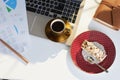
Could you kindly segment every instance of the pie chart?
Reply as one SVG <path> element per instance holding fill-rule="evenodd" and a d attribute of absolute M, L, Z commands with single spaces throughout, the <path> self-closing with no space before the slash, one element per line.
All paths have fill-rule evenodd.
<path fill-rule="evenodd" d="M 7 11 L 10 12 L 16 8 L 17 4 L 17 0 L 3 0 L 3 1 L 6 5 Z"/>

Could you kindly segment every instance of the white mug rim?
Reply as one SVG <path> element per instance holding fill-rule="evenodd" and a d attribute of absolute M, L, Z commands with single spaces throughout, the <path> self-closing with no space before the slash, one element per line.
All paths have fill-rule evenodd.
<path fill-rule="evenodd" d="M 63 20 L 59 19 L 55 19 L 51 22 L 50 26 L 51 30 L 56 33 L 60 33 L 64 31 L 65 27 L 65 22 Z M 63 23 L 64 27 L 62 30 L 58 32 L 58 31 L 53 30 L 52 25 L 54 25 L 52 24 L 56 22 L 59 21 Z"/>

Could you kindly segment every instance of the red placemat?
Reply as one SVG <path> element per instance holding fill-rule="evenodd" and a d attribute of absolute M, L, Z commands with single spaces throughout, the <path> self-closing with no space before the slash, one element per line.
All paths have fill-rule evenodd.
<path fill-rule="evenodd" d="M 84 40 L 89 40 L 87 41 L 93 42 L 95 41 L 103 45 L 107 55 L 107 57 L 100 63 L 98 64 L 100 65 L 107 69 L 112 65 L 115 58 L 116 53 L 115 48 L 115 47 L 112 41 L 109 37 L 102 33 L 97 31 L 89 31 L 85 32 L 77 36 L 73 42 L 71 48 L 71 55 L 72 59 L 76 66 L 77 66 L 84 71 L 90 73 L 99 73 L 104 71 L 102 70 L 97 66 L 95 64 L 91 64 L 85 61 L 82 55 L 81 50 L 82 52 L 81 45 Z"/>

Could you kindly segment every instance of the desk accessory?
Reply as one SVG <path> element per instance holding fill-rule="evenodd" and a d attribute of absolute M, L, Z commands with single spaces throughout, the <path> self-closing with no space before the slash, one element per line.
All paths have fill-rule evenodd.
<path fill-rule="evenodd" d="M 1 42 L 9 49 L 14 53 L 26 63 L 30 63 L 29 62 L 27 59 L 14 49 L 8 44 L 4 41 L 5 40 L 0 39 Z"/>
<path fill-rule="evenodd" d="M 72 44 L 71 49 L 71 57 L 73 61 L 74 64 L 79 68 L 84 71 L 88 73 L 90 73 L 94 74 L 104 72 L 102 71 L 105 71 L 100 68 L 95 64 L 90 64 L 89 62 L 85 61 L 85 59 L 83 58 L 81 46 L 84 40 L 87 40 L 93 42 L 95 41 L 98 42 L 104 46 L 107 56 L 103 61 L 98 64 L 100 65 L 106 69 L 108 70 L 109 67 L 112 66 L 113 63 L 116 55 L 115 47 L 111 39 L 106 35 L 98 31 L 90 30 L 92 31 L 87 31 L 82 33 L 76 37 Z"/>

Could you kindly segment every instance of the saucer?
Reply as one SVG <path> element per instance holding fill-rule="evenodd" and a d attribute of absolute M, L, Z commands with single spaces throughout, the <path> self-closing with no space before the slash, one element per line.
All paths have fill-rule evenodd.
<path fill-rule="evenodd" d="M 75 65 L 82 70 L 89 73 L 98 73 L 103 72 L 103 70 L 99 68 L 96 64 L 91 64 L 88 62 L 84 60 L 82 53 L 81 45 L 85 39 L 86 40 L 93 42 L 97 42 L 103 45 L 105 49 L 107 56 L 101 63 L 98 64 L 102 66 L 106 69 L 107 69 L 113 64 L 116 54 L 115 47 L 111 39 L 106 35 L 105 34 L 98 31 L 87 31 L 85 32 L 84 32 L 76 37 L 71 46 L 71 57 Z"/>
<path fill-rule="evenodd" d="M 63 19 L 62 20 L 64 21 L 65 25 L 65 29 L 62 33 L 58 34 L 53 32 L 50 27 L 51 22 L 56 19 L 53 19 L 49 21 L 46 25 L 45 29 L 45 33 L 48 38 L 49 39 L 55 42 L 64 42 L 68 39 L 72 32 L 72 28 L 68 21 L 67 21 Z"/>

